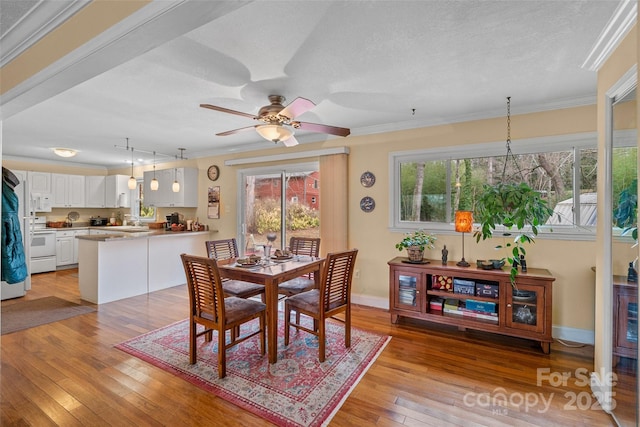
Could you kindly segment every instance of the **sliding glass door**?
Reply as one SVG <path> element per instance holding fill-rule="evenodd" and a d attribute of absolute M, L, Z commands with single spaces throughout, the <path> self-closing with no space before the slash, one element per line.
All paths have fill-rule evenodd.
<path fill-rule="evenodd" d="M 319 199 L 320 181 L 319 166 L 317 162 L 306 163 L 274 167 L 248 169 L 240 171 L 240 181 L 238 197 L 242 221 L 238 235 L 241 239 L 239 250 L 244 253 L 252 251 L 254 243 L 259 249 L 271 240 L 273 249 L 288 247 L 289 239 L 293 236 L 320 237 Z"/>

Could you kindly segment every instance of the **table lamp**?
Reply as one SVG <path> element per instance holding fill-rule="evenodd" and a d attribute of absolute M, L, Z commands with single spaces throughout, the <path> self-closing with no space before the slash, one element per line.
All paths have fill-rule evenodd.
<path fill-rule="evenodd" d="M 455 265 L 463 267 L 468 267 L 471 265 L 464 259 L 464 233 L 472 232 L 473 220 L 473 216 L 471 211 L 455 211 L 455 232 L 462 232 L 462 259 Z"/>

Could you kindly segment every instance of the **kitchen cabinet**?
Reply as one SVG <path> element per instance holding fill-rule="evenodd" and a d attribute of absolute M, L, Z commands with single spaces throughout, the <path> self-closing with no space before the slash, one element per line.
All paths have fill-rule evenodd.
<path fill-rule="evenodd" d="M 81 175 L 72 175 L 51 173 L 52 195 L 52 207 L 74 207 L 81 208 L 85 206 L 85 176 Z"/>
<path fill-rule="evenodd" d="M 79 245 L 78 240 L 75 236 L 89 234 L 89 230 L 86 229 L 82 230 L 56 230 L 56 266 L 64 266 L 78 263 Z"/>
<path fill-rule="evenodd" d="M 29 188 L 31 193 L 44 194 L 51 194 L 52 192 L 51 173 L 47 172 L 42 172 L 28 171 L 27 176 L 29 183 Z"/>
<path fill-rule="evenodd" d="M 517 294 L 511 285 L 509 271 L 459 267 L 452 261 L 443 266 L 440 260 L 422 264 L 408 263 L 407 258 L 397 257 L 388 262 L 390 270 L 389 280 L 390 284 L 389 303 L 392 324 L 396 323 L 399 317 L 415 318 L 448 325 L 535 340 L 539 342 L 544 353 L 549 354 L 552 337 L 552 285 L 555 279 L 548 270 L 531 268 L 525 273 L 521 272 L 516 276 Z"/>
<path fill-rule="evenodd" d="M 105 187 L 106 181 L 105 176 L 85 176 L 85 207 L 94 207 L 101 208 L 105 207 L 105 193 L 106 195 Z"/>
<path fill-rule="evenodd" d="M 128 187 L 129 176 L 123 175 L 111 175 L 106 177 L 105 182 L 105 206 L 109 208 L 130 208 L 132 199 L 135 199 L 135 190 L 130 190 Z"/>
<path fill-rule="evenodd" d="M 150 183 L 154 176 L 154 172 L 150 171 L 144 172 L 144 191 L 145 205 L 157 207 L 197 207 L 198 197 L 198 170 L 195 168 L 171 168 L 173 169 L 155 170 L 155 176 L 159 184 L 159 189 L 153 192 L 150 188 Z M 180 184 L 180 191 L 173 192 L 172 187 L 174 180 Z"/>

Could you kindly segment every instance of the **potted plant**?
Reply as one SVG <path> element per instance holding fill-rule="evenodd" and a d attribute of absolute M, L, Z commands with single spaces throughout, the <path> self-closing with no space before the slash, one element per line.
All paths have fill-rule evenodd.
<path fill-rule="evenodd" d="M 521 257 L 527 255 L 523 243 L 534 243 L 535 238 L 538 234 L 539 228 L 553 212 L 546 200 L 541 197 L 540 193 L 532 189 L 527 183 L 501 183 L 493 185 L 485 185 L 476 202 L 475 210 L 476 219 L 480 224 L 480 229 L 473 233 L 477 242 L 492 237 L 497 226 L 503 225 L 505 229 L 504 236 L 510 236 L 509 230 L 514 229 L 518 231 L 513 238 L 513 243 L 508 243 L 504 245 L 510 251 L 505 260 L 511 265 L 510 278 L 512 284 L 515 288 L 515 281 Z M 497 248 L 504 248 L 500 244 Z"/>
<path fill-rule="evenodd" d="M 615 225 L 623 229 L 621 235 L 626 235 L 630 233 L 635 243 L 637 244 L 638 235 L 637 226 L 637 179 L 634 179 L 628 187 L 621 191 L 618 201 L 618 205 L 613 214 Z"/>
<path fill-rule="evenodd" d="M 429 234 L 422 230 L 418 230 L 410 233 L 406 233 L 404 238 L 394 246 L 400 251 L 407 249 L 409 261 L 416 262 L 422 262 L 425 249 L 434 249 L 434 244 L 437 239 L 434 235 Z"/>

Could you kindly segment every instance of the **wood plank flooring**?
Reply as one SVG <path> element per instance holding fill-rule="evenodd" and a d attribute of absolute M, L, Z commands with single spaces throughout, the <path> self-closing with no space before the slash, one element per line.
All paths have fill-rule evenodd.
<path fill-rule="evenodd" d="M 611 417 L 598 408 L 587 384 L 581 384 L 575 376 L 582 367 L 587 374 L 593 367 L 593 350 L 590 346 L 571 348 L 553 342 L 551 355 L 543 355 L 534 342 L 406 320 L 393 326 L 386 311 L 356 305 L 353 310 L 353 326 L 393 336 L 390 343 L 350 395 L 331 422 L 330 426 L 607 426 L 614 425 Z M 203 426 L 266 426 L 270 423 L 143 361 L 117 350 L 112 346 L 127 339 L 187 317 L 188 299 L 185 285 L 149 294 L 98 306 L 96 312 L 1 337 L 0 426 Z M 34 275 L 32 289 L 25 298 L 33 299 L 51 295 L 80 303 L 76 269 Z M 566 384 L 555 386 L 547 380 L 538 382 L 537 369 L 546 369 L 549 375 L 565 372 L 572 374 Z M 2 301 L 2 308 L 17 300 Z"/>

